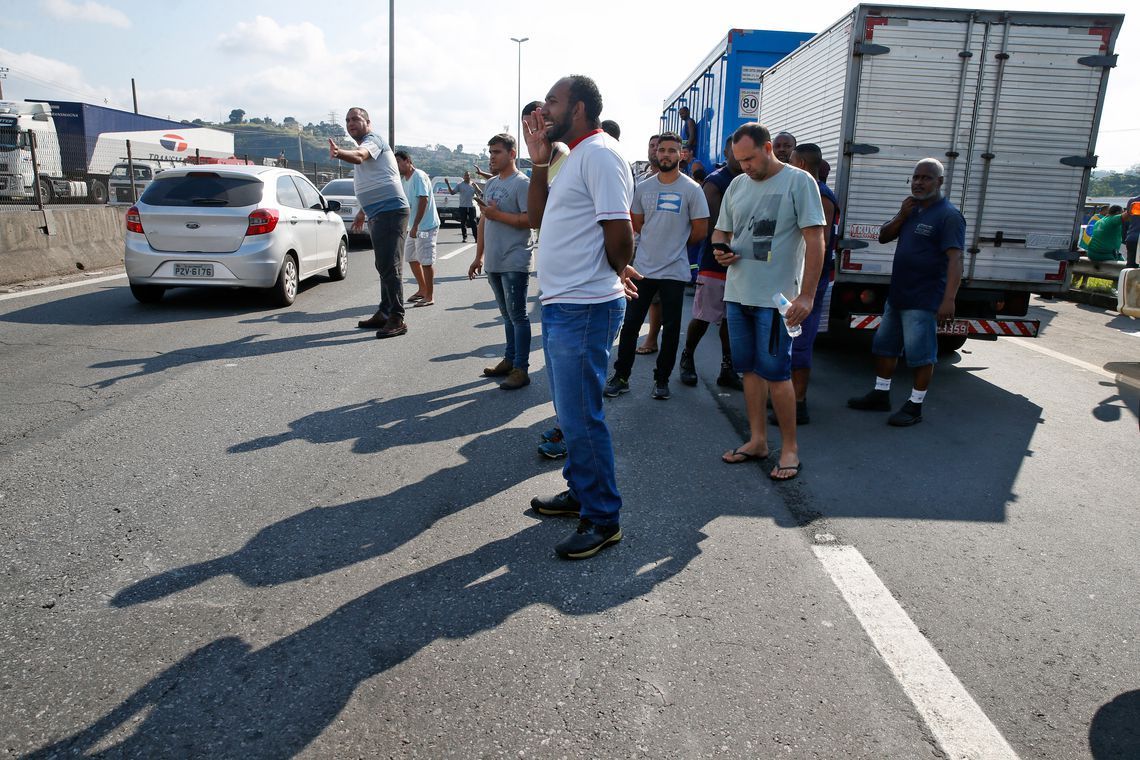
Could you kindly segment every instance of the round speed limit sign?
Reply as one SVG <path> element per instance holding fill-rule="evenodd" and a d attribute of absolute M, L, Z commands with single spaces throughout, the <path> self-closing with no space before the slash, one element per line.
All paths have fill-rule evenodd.
<path fill-rule="evenodd" d="M 759 99 L 759 90 L 740 90 L 738 116 L 741 118 L 756 118 L 758 113 Z"/>

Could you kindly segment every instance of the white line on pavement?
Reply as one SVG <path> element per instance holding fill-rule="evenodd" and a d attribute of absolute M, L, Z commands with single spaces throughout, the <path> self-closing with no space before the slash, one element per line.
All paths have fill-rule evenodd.
<path fill-rule="evenodd" d="M 1114 382 L 1125 384 L 1140 390 L 1140 380 L 1121 374 L 1113 373 L 1095 365 L 1075 358 L 1051 349 L 1029 342 L 1035 339 L 1014 339 L 1009 342 L 1025 348 L 1062 361 L 1109 379 Z"/>
<path fill-rule="evenodd" d="M 126 273 L 89 279 L 57 285 L 38 288 L 28 290 L 14 293 L 0 294 L 0 301 L 30 296 L 61 290 L 75 288 L 93 284 L 126 278 Z"/>
<path fill-rule="evenodd" d="M 858 550 L 850 546 L 814 545 L 813 549 L 879 652 L 931 731 L 942 750 L 952 759 L 980 758 L 1016 760 L 1018 756 L 891 594 Z"/>
<path fill-rule="evenodd" d="M 472 243 L 473 244 L 468 244 L 449 253 L 445 255 L 439 257 L 440 260 L 447 260 L 452 258 L 463 252 L 469 250 L 476 245 Z"/>

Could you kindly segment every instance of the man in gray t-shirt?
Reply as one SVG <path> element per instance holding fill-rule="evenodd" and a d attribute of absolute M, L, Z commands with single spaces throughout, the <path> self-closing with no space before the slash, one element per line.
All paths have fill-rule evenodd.
<path fill-rule="evenodd" d="M 630 301 L 620 335 L 618 352 L 613 375 L 605 390 L 605 396 L 615 397 L 629 390 L 629 378 L 635 358 L 637 341 L 643 321 L 655 296 L 659 297 L 661 308 L 661 343 L 654 375 L 653 399 L 664 400 L 670 397 L 668 382 L 676 359 L 683 308 L 684 290 L 690 278 L 687 245 L 705 239 L 709 216 L 707 201 L 699 185 L 692 179 L 680 173 L 681 139 L 676 133 L 667 132 L 659 136 L 657 148 L 658 173 L 636 185 L 631 205 L 631 215 L 634 229 L 640 236 L 632 268 L 636 270 L 638 298 Z"/>
<path fill-rule="evenodd" d="M 485 368 L 483 374 L 488 377 L 506 377 L 499 387 L 504 390 L 517 390 L 529 384 L 529 361 L 531 330 L 527 307 L 527 294 L 532 254 L 530 243 L 530 227 L 527 213 L 528 177 L 516 169 L 516 139 L 508 134 L 496 134 L 488 143 L 491 170 L 495 175 L 487 182 L 483 198 L 477 199 L 483 210 L 476 239 L 476 255 L 467 272 L 471 280 L 484 269 L 505 325 L 506 346 L 503 360 L 493 367 Z"/>
<path fill-rule="evenodd" d="M 818 184 L 808 172 L 784 164 L 775 156 L 769 130 L 754 121 L 743 125 L 734 132 L 732 150 L 744 173 L 736 177 L 725 192 L 711 242 L 718 263 L 727 268 L 725 299 L 734 369 L 743 373 L 744 392 L 751 439 L 722 455 L 722 460 L 731 465 L 768 457 L 765 406 L 769 390 L 779 424 L 782 443 L 779 461 L 768 477 L 781 481 L 796 478 L 801 467 L 796 436 L 795 395 L 791 380 L 792 339 L 787 328 L 794 330 L 811 312 L 824 257 L 825 222 Z M 791 302 L 781 319 L 772 297 L 782 294 Z"/>
<path fill-rule="evenodd" d="M 463 242 L 467 241 L 467 233 L 469 226 L 476 239 L 478 235 L 474 200 L 478 192 L 471 180 L 470 172 L 464 172 L 463 181 L 453 188 L 448 178 L 443 178 L 450 195 L 459 195 L 459 220 L 461 227 Z"/>

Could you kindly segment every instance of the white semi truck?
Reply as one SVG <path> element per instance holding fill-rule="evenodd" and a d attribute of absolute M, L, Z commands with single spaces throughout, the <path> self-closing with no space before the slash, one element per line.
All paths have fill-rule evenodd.
<path fill-rule="evenodd" d="M 38 193 L 43 204 L 67 198 L 105 204 L 108 200 L 108 183 L 114 167 L 128 159 L 127 144 L 130 140 L 131 158 L 165 163 L 182 162 L 191 157 L 227 158 L 233 155 L 234 143 L 232 133 L 84 103 L 43 100 L 18 102 L 0 101 L 0 200 L 34 200 Z"/>
<path fill-rule="evenodd" d="M 945 165 L 944 192 L 963 214 L 967 223 L 964 275 L 958 296 L 956 322 L 939 338 L 944 350 L 960 347 L 967 337 L 1036 336 L 1039 324 L 1026 318 L 1030 294 L 1060 294 L 1068 285 L 1067 262 L 1074 260 L 1089 176 L 1097 161 L 1095 146 L 1109 71 L 1116 63 L 1115 45 L 1124 16 L 1108 14 L 1015 12 L 860 5 L 763 73 L 758 118 L 774 132 L 788 130 L 802 143 L 817 143 L 833 169 L 830 181 L 842 206 L 841 234 L 829 323 L 831 331 L 876 328 L 884 306 L 895 247 L 878 243 L 879 228 L 898 212 L 916 161 L 933 156 Z"/>

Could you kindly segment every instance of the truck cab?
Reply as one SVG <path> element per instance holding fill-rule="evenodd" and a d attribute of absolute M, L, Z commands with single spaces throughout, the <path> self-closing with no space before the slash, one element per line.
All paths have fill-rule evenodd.
<path fill-rule="evenodd" d="M 42 103 L 24 103 L 9 101 L 0 101 L 0 198 L 12 200 L 27 200 L 35 197 L 37 181 L 45 203 L 55 195 L 55 189 L 49 178 L 61 176 L 60 159 L 50 107 Z M 39 172 L 38 177 L 34 168 L 30 132 L 35 134 Z"/>

